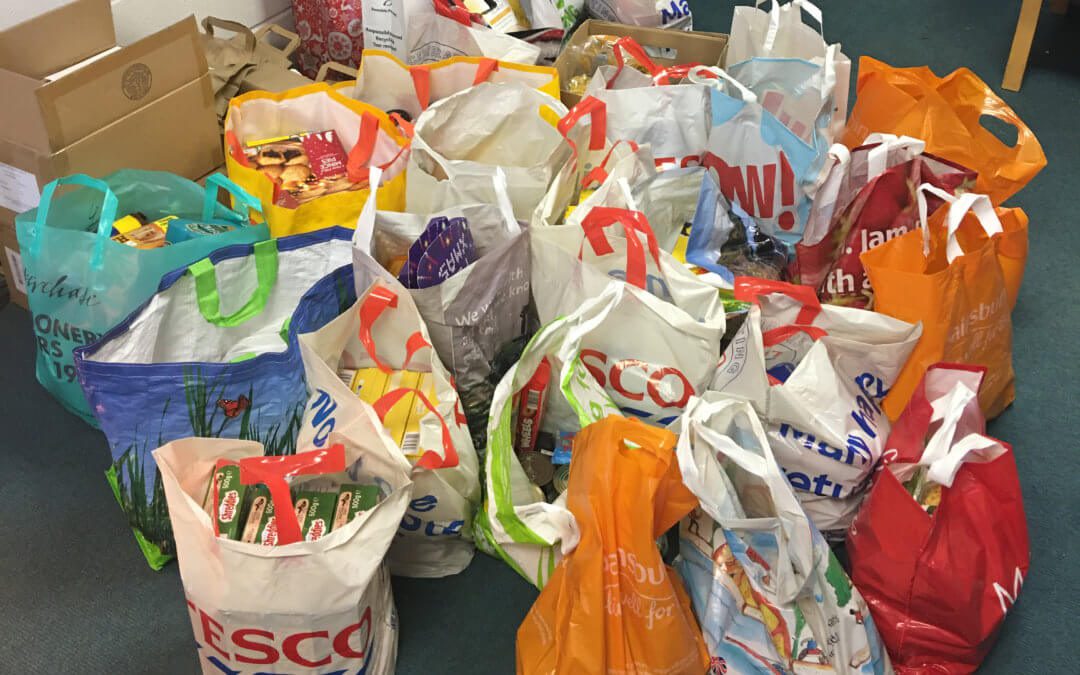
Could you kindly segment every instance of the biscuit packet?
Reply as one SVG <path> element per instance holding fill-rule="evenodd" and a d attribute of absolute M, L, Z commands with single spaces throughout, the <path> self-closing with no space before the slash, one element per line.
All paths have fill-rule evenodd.
<path fill-rule="evenodd" d="M 275 199 L 277 205 L 293 208 L 324 195 L 367 187 L 366 179 L 355 183 L 349 179 L 347 170 L 348 156 L 334 130 L 308 132 L 248 142 L 244 150 L 245 155 L 251 165 L 275 182 L 280 188 Z"/>

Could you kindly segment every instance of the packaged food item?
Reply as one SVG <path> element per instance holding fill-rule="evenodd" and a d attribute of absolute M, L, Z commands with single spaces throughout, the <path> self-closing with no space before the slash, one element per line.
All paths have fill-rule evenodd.
<path fill-rule="evenodd" d="M 397 273 L 399 281 L 408 288 L 419 289 L 438 285 L 478 259 L 474 241 L 465 218 L 453 218 L 439 217 L 431 220 L 417 239 L 411 246 Z"/>
<path fill-rule="evenodd" d="M 215 524 L 215 531 L 218 537 L 239 540 L 244 521 L 242 517 L 245 504 L 245 498 L 249 488 L 240 482 L 240 469 L 237 464 L 221 460 L 217 464 L 209 485 L 209 496 L 213 503 L 211 516 Z"/>
<path fill-rule="evenodd" d="M 263 485 L 256 485 L 250 494 L 252 495 L 241 539 L 244 543 L 264 543 L 260 535 L 267 526 L 272 522 L 273 506 L 268 488 Z"/>
<path fill-rule="evenodd" d="M 411 393 L 402 398 L 409 401 L 409 414 L 402 437 L 401 446 L 407 458 L 411 460 L 419 458 L 420 421 L 425 416 L 432 413 L 429 409 L 417 395 Z M 432 406 L 437 406 L 439 402 L 436 395 L 434 380 L 430 373 L 417 373 L 416 390 L 421 392 Z"/>
<path fill-rule="evenodd" d="M 235 230 L 237 225 L 218 221 L 205 221 L 176 218 L 169 223 L 165 233 L 167 244 L 176 244 L 202 236 L 211 236 Z"/>
<path fill-rule="evenodd" d="M 279 206 L 294 207 L 323 195 L 366 187 L 366 180 L 357 182 L 349 180 L 347 168 L 348 157 L 334 130 L 307 132 L 275 138 L 247 142 L 244 152 L 250 164 L 279 185 L 280 189 L 276 202 Z"/>
<path fill-rule="evenodd" d="M 913 476 L 904 483 L 904 487 L 915 500 L 928 514 L 932 515 L 939 505 L 941 500 L 942 486 L 928 479 L 928 466 L 918 466 Z"/>
<path fill-rule="evenodd" d="M 306 491 L 300 490 L 293 493 L 294 506 L 301 529 L 302 538 L 306 541 L 317 541 L 331 531 L 335 515 L 336 493 L 316 491 Z"/>
<path fill-rule="evenodd" d="M 575 95 L 583 96 L 590 80 L 598 68 L 605 65 L 616 65 L 616 58 L 614 52 L 614 46 L 621 36 L 609 35 L 591 35 L 581 45 L 568 45 L 564 51 L 572 66 L 572 71 L 578 73 L 570 78 L 566 89 Z M 624 54 L 625 64 L 634 68 L 642 73 L 649 74 L 648 67 L 638 62 L 631 54 Z"/>
<path fill-rule="evenodd" d="M 113 223 L 112 240 L 119 243 L 139 249 L 153 249 L 163 247 L 169 243 L 166 238 L 167 231 L 171 223 L 179 218 L 174 215 L 167 215 L 155 220 L 151 220 L 143 214 L 137 212 L 124 216 Z"/>
<path fill-rule="evenodd" d="M 337 494 L 336 505 L 332 525 L 332 529 L 340 528 L 349 522 L 358 514 L 374 507 L 378 502 L 381 495 L 379 488 L 375 485 L 359 484 L 343 484 Z"/>
<path fill-rule="evenodd" d="M 372 367 L 353 370 L 342 370 L 342 378 L 349 386 L 351 391 L 356 394 L 364 401 L 373 405 L 382 395 L 386 389 L 388 375 L 378 368 Z M 344 379 L 347 374 L 351 374 L 348 380 Z"/>
<path fill-rule="evenodd" d="M 537 368 L 533 375 L 518 394 L 514 440 L 515 450 L 519 457 L 531 453 L 535 450 L 543 414 L 545 393 L 551 374 L 551 368 L 550 361 L 545 357 Z M 541 486 L 550 480 L 550 475 L 546 481 L 533 481 Z"/>

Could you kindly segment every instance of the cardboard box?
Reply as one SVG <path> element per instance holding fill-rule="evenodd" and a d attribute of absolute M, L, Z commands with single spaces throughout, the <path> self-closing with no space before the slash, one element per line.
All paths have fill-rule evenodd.
<path fill-rule="evenodd" d="M 15 214 L 36 206 L 40 188 L 51 180 L 73 173 L 103 176 L 123 168 L 167 171 L 195 180 L 224 162 L 221 142 L 214 109 L 214 100 L 209 73 L 204 75 L 100 129 L 58 152 L 50 153 L 29 148 L 12 141 L 0 140 L 0 219 L 13 220 Z"/>
<path fill-rule="evenodd" d="M 711 66 L 723 66 L 728 39 L 726 34 L 648 28 L 589 19 L 582 23 L 567 42 L 555 63 L 562 89 L 560 98 L 567 107 L 571 107 L 580 101 L 580 96 L 569 92 L 566 88 L 572 77 L 580 74 L 579 66 L 567 52 L 569 47 L 583 44 L 591 35 L 604 35 L 629 36 L 643 46 L 675 51 L 673 58 L 653 57 L 657 65 L 668 66 L 690 63 L 698 63 Z"/>
<path fill-rule="evenodd" d="M 0 267 L 8 287 L 11 302 L 25 309 L 29 309 L 21 260 L 14 224 L 6 219 L 0 219 Z"/>
<path fill-rule="evenodd" d="M 0 108 L 0 137 L 17 142 L 25 147 L 46 153 L 62 150 L 104 127 L 162 99 L 207 73 L 207 63 L 202 50 L 194 17 L 189 18 L 65 74 L 52 81 L 6 69 L 0 69 L 0 89 L 5 95 L 5 105 Z M 57 36 L 48 37 L 48 44 L 56 42 Z"/>
<path fill-rule="evenodd" d="M 108 49 L 116 43 L 110 0 L 71 0 L 67 4 L 37 14 L 39 5 L 35 2 L 13 3 L 10 8 L 5 6 L 5 14 L 15 15 L 15 23 L 0 30 L 0 69 L 23 75 L 30 78 L 41 78 Z"/>

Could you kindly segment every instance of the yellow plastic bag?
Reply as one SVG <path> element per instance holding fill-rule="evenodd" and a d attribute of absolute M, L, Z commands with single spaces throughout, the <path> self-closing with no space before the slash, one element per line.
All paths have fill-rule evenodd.
<path fill-rule="evenodd" d="M 859 62 L 857 98 L 841 142 L 851 148 L 859 147 L 869 134 L 876 132 L 910 136 L 925 141 L 925 151 L 959 164 L 978 173 L 976 192 L 988 195 L 996 206 L 1027 184 L 1046 164 L 1046 157 L 1035 135 L 1006 103 L 984 82 L 968 69 L 961 68 L 941 79 L 926 67 L 896 68 L 864 55 Z M 1016 128 L 1018 141 L 1010 148 L 980 124 L 981 116 L 994 117 Z"/>
<path fill-rule="evenodd" d="M 368 170 L 374 166 L 383 169 L 377 200 L 379 210 L 400 211 L 404 208 L 405 176 L 409 141 L 385 113 L 375 107 L 352 99 L 325 83 L 317 83 L 277 93 L 257 91 L 231 99 L 224 127 L 226 164 L 229 178 L 260 200 L 272 236 L 276 238 L 336 226 L 353 228 L 369 193 L 366 183 Z M 326 194 L 291 208 L 278 203 L 280 185 L 251 165 L 243 153 L 245 145 L 258 141 L 289 136 L 296 133 L 330 131 L 334 131 L 348 157 L 348 179 L 362 185 L 356 189 Z"/>
<path fill-rule="evenodd" d="M 589 674 L 702 675 L 710 664 L 704 642 L 681 581 L 664 563 L 654 540 L 698 506 L 698 499 L 684 486 L 674 452 L 677 436 L 666 430 L 648 426 L 639 420 L 610 416 L 581 430 L 575 437 L 566 505 L 576 518 L 581 534 L 576 550 L 562 560 L 517 632 L 517 675 Z"/>

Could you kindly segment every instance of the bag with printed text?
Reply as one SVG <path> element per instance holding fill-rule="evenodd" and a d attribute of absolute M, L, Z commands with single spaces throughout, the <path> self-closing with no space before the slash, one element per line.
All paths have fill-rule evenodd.
<path fill-rule="evenodd" d="M 711 673 L 764 673 L 790 675 L 808 672 L 844 675 L 858 673 L 884 675 L 893 671 L 865 602 L 800 505 L 773 455 L 764 430 L 750 404 L 711 391 L 702 398 L 692 398 L 679 425 L 677 456 L 683 482 L 701 502 L 681 523 L 679 554 L 675 565 L 687 587 L 709 651 Z"/>
<path fill-rule="evenodd" d="M 950 364 L 931 366 L 890 433 L 884 466 L 848 534 L 847 545 L 853 577 L 863 593 L 899 673 L 939 673 L 960 675 L 974 672 L 989 652 L 1006 616 L 1016 601 L 1029 568 L 1030 551 L 1020 483 L 1011 446 L 987 436 L 977 394 L 986 373 L 984 368 Z"/>
<path fill-rule="evenodd" d="M 219 173 L 208 177 L 206 189 L 179 176 L 163 172 L 121 170 L 99 180 L 79 173 L 47 183 L 38 206 L 16 216 L 15 229 L 22 255 L 28 302 L 37 343 L 36 378 L 63 406 L 93 426 L 98 424 L 78 382 L 72 352 L 76 347 L 93 343 L 155 293 L 163 275 L 191 264 L 225 246 L 265 241 L 270 235 L 265 224 L 251 224 L 250 217 L 262 220 L 259 202 Z M 235 194 L 237 210 L 228 209 L 217 202 L 219 188 Z M 183 239 L 175 236 L 196 226 L 200 234 Z M 55 190 L 67 184 L 81 188 L 57 195 Z M 172 242 L 165 230 L 168 222 L 176 222 Z"/>
<path fill-rule="evenodd" d="M 793 0 L 781 6 L 780 0 L 772 0 L 768 13 L 759 8 L 769 0 L 755 0 L 755 7 L 735 6 L 725 62 L 733 67 L 732 75 L 741 80 L 746 62 L 775 60 L 778 66 L 783 60 L 796 59 L 814 64 L 826 71 L 831 71 L 834 87 L 830 101 L 832 108 L 825 133 L 829 143 L 843 131 L 847 118 L 851 73 L 851 60 L 840 51 L 840 44 L 828 44 L 824 38 L 823 17 L 820 9 L 807 0 Z M 785 111 L 777 115 L 782 119 L 787 114 L 794 120 L 799 120 L 805 125 L 813 117 L 795 113 L 785 105 Z M 780 101 L 764 93 L 762 101 L 766 108 L 776 113 L 773 101 L 780 107 Z M 818 23 L 815 27 L 804 22 L 804 14 Z M 749 87 L 752 80 L 748 78 L 745 82 Z M 888 131 L 885 129 L 873 129 L 870 131 Z M 772 89 L 779 94 L 783 89 Z"/>
<path fill-rule="evenodd" d="M 479 502 L 478 462 L 450 376 L 434 352 L 415 304 L 404 288 L 389 279 L 368 280 L 373 282 L 348 311 L 314 332 L 301 336 L 301 346 L 309 388 L 318 395 L 316 412 L 306 418 L 297 442 L 323 448 L 326 443 L 326 418 L 343 398 L 356 397 L 373 407 L 387 434 L 410 464 L 413 495 L 387 557 L 392 574 L 417 577 L 442 577 L 460 572 L 473 560 L 472 515 Z"/>
<path fill-rule="evenodd" d="M 570 156 L 571 150 L 555 125 L 568 111 L 557 99 L 517 81 L 498 84 L 483 83 L 448 97 L 432 105 L 417 118 L 408 167 L 406 210 L 413 212 L 434 212 L 457 204 L 494 203 L 493 177 L 499 169 L 505 174 L 510 199 L 516 219 L 527 221 L 544 196 L 556 174 Z"/>
<path fill-rule="evenodd" d="M 458 56 L 476 56 L 523 64 L 536 64 L 541 54 L 540 48 L 489 26 L 481 15 L 473 13 L 462 0 L 360 0 L 363 8 L 364 48 L 388 51 L 401 61 L 409 65 L 428 64 Z"/>
<path fill-rule="evenodd" d="M 579 535 L 573 518 L 558 495 L 565 489 L 571 455 L 566 447 L 582 427 L 611 415 L 632 416 L 659 427 L 676 419 L 689 397 L 705 388 L 715 366 L 722 329 L 696 322 L 683 311 L 631 285 L 608 279 L 595 297 L 585 297 L 534 335 L 517 363 L 497 386 L 492 406 L 485 463 L 484 505 L 477 517 L 477 545 L 506 561 L 538 588 L 547 582 L 559 557 L 574 549 Z M 533 262 L 534 293 L 545 272 Z M 634 330 L 635 340 L 626 340 L 627 330 Z M 603 279 L 602 272 L 590 272 Z"/>
<path fill-rule="evenodd" d="M 290 457 L 262 457 L 266 449 L 257 442 L 220 439 L 188 438 L 171 442 L 152 453 L 160 469 L 176 539 L 178 562 L 202 672 L 253 675 L 260 672 L 323 673 L 329 669 L 385 675 L 395 672 L 398 623 L 388 571 L 383 561 L 412 493 L 408 463 L 378 430 L 379 422 L 370 408 L 355 400 L 348 414 L 339 409 L 337 427 L 329 435 L 327 449 L 302 452 Z M 318 538 L 301 518 L 305 512 L 289 490 L 323 487 L 333 490 L 343 484 L 365 484 L 375 487 L 375 504 L 339 522 L 340 504 L 330 530 Z M 218 502 L 215 476 L 222 464 L 239 465 L 239 481 L 233 494 L 266 491 L 261 497 L 221 499 L 221 505 L 240 503 L 239 515 L 248 510 L 248 525 L 261 507 L 265 531 L 272 534 L 260 540 L 235 540 L 218 533 L 217 526 L 226 511 L 212 504 L 209 513 L 203 505 L 204 495 Z"/>
<path fill-rule="evenodd" d="M 921 328 L 871 311 L 820 304 L 812 288 L 750 278 L 737 278 L 735 285 L 735 297 L 755 304 L 724 353 L 710 389 L 750 401 L 762 419 L 772 452 L 813 523 L 829 537 L 843 532 L 857 510 L 883 452 L 890 423 L 880 406 L 920 336 Z"/>
<path fill-rule="evenodd" d="M 700 162 L 714 172 L 725 197 L 755 219 L 764 233 L 792 244 L 800 239 L 809 215 L 811 196 L 827 152 L 827 140 L 819 133 L 814 133 L 809 141 L 794 132 L 772 113 L 765 109 L 752 91 L 718 68 L 697 67 L 690 70 L 688 77 L 692 83 L 708 83 L 710 93 L 711 126 L 706 149 Z M 724 91 L 728 88 L 736 90 L 733 96 Z"/>
<path fill-rule="evenodd" d="M 849 152 L 845 146 L 836 143 L 829 151 L 830 162 L 822 185 L 815 196 L 807 228 L 800 243 L 796 244 L 791 270 L 792 282 L 815 287 L 823 302 L 866 308 L 872 300 L 872 291 L 859 257 L 861 253 L 918 226 L 916 188 L 925 182 L 951 193 L 972 189 L 975 181 L 974 173 L 959 166 L 924 153 L 922 140 L 873 134 L 866 145 Z M 928 199 L 928 208 L 935 211 L 943 202 L 932 194 Z"/>
<path fill-rule="evenodd" d="M 988 368 L 978 393 L 981 406 L 988 419 L 997 416 L 1015 399 L 1012 359 L 1012 314 L 1022 281 L 1028 250 L 1028 217 L 1021 208 L 992 207 L 988 196 L 971 193 L 955 196 L 931 186 L 920 186 L 917 191 L 920 228 L 892 239 L 862 254 L 861 259 L 873 289 L 875 311 L 906 321 L 921 321 L 925 333 L 895 383 L 883 406 L 891 419 L 900 414 L 928 366 L 940 361 L 972 364 Z M 931 218 L 927 216 L 927 194 L 947 202 Z"/>
<path fill-rule="evenodd" d="M 149 457 L 157 445 L 188 436 L 234 438 L 259 441 L 270 455 L 293 455 L 308 396 L 296 334 L 317 329 L 338 315 L 355 300 L 351 262 L 351 230 L 332 228 L 311 233 L 221 249 L 188 267 L 175 270 L 162 278 L 158 292 L 94 344 L 76 349 L 74 356 L 80 384 L 108 441 L 113 459 L 106 476 L 150 565 L 157 570 L 173 557 L 173 541 L 160 477 Z"/>
<path fill-rule="evenodd" d="M 403 205 L 408 142 L 388 116 L 376 107 L 352 99 L 323 82 L 280 92 L 253 91 L 231 99 L 224 126 L 226 161 L 229 177 L 261 201 L 272 236 L 279 237 L 335 226 L 352 228 L 370 190 L 369 171 L 381 168 L 380 207 L 400 209 Z"/>
<path fill-rule="evenodd" d="M 518 675 L 597 673 L 666 673 L 672 675 L 699 675 L 706 670 L 708 659 L 702 637 L 681 582 L 664 563 L 655 541 L 698 505 L 697 500 L 682 483 L 674 453 L 675 436 L 669 431 L 649 427 L 636 420 L 612 416 L 584 427 L 575 438 L 566 504 L 578 523 L 582 535 L 575 551 L 562 560 L 518 629 L 516 643 Z"/>
<path fill-rule="evenodd" d="M 649 27 L 693 31 L 692 15 L 689 0 L 585 0 L 585 7 L 591 16 L 610 22 Z"/>
<path fill-rule="evenodd" d="M 493 175 L 496 203 L 455 206 L 430 214 L 377 211 L 369 199 L 358 221 L 354 243 L 354 262 L 357 286 L 361 293 L 376 278 L 395 278 L 415 255 L 414 247 L 434 223 L 462 222 L 477 259 L 454 271 L 444 281 L 408 290 L 423 319 L 436 352 L 452 374 L 476 449 L 481 453 L 486 446 L 488 416 L 495 387 L 538 326 L 530 302 L 530 259 L 528 235 L 514 218 L 501 170 Z"/>
<path fill-rule="evenodd" d="M 358 70 L 356 82 L 350 93 L 352 98 L 372 105 L 388 113 L 397 112 L 408 122 L 414 121 L 432 104 L 482 82 L 496 83 L 518 81 L 554 97 L 559 95 L 558 75 L 555 69 L 500 61 L 491 58 L 470 56 L 459 56 L 424 65 L 407 65 L 389 52 L 367 48 Z"/>

